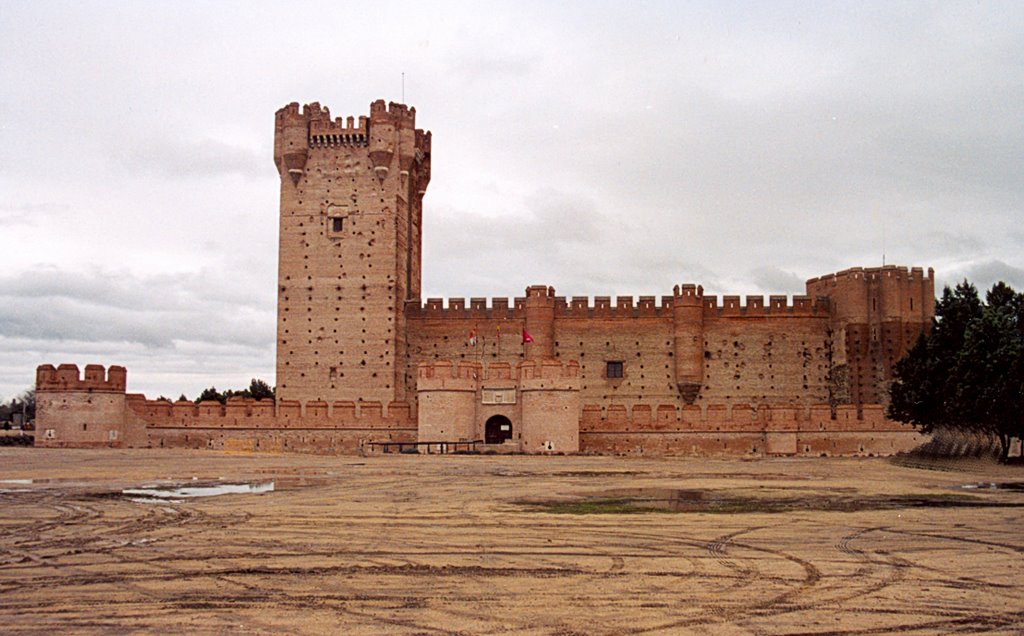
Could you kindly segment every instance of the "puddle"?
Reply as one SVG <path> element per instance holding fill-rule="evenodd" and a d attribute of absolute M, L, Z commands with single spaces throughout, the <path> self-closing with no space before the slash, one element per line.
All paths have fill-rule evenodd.
<path fill-rule="evenodd" d="M 552 473 L 552 476 L 559 477 L 602 477 L 631 476 L 646 475 L 646 472 L 638 471 L 588 470 L 578 470 L 576 471 L 565 471 Z"/>
<path fill-rule="evenodd" d="M 130 497 L 132 501 L 140 503 L 155 503 L 164 502 L 179 503 L 187 499 L 209 497 L 233 494 L 258 494 L 275 491 L 275 481 L 260 483 L 220 484 L 168 487 L 161 487 L 157 486 L 125 489 L 121 490 L 121 494 Z"/>
<path fill-rule="evenodd" d="M 970 483 L 961 485 L 958 488 L 966 490 L 980 490 L 999 491 L 1024 492 L 1024 482 L 979 482 L 977 483 Z"/>
<path fill-rule="evenodd" d="M 942 493 L 936 494 L 876 495 L 863 496 L 822 494 L 786 497 L 732 495 L 723 492 L 659 488 L 638 488 L 611 490 L 567 500 L 522 500 L 517 503 L 534 511 L 558 514 L 627 514 L 650 513 L 710 513 L 715 514 L 782 513 L 802 511 L 849 512 L 873 510 L 890 510 L 914 508 L 1005 508 L 1024 507 L 1024 503 L 994 501 L 972 495 Z"/>

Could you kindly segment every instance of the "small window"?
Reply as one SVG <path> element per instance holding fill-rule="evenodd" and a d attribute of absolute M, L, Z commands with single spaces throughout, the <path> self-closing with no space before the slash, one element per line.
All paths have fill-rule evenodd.
<path fill-rule="evenodd" d="M 607 361 L 606 377 L 610 379 L 619 378 L 623 378 L 623 362 L 619 361 Z"/>
<path fill-rule="evenodd" d="M 334 232 L 341 232 L 343 228 L 343 217 L 333 217 L 330 219 L 331 223 L 331 230 Z"/>

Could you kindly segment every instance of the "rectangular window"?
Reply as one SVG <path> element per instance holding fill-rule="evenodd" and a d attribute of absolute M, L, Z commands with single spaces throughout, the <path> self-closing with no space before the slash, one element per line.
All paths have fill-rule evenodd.
<path fill-rule="evenodd" d="M 619 378 L 623 378 L 623 362 L 619 361 L 607 361 L 606 377 L 610 379 Z"/>
<path fill-rule="evenodd" d="M 331 228 L 333 232 L 341 232 L 343 228 L 343 217 L 331 217 Z"/>

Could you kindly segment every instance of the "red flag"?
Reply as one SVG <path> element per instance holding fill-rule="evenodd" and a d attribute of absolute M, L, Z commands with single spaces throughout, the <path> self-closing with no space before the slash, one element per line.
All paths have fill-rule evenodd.
<path fill-rule="evenodd" d="M 523 343 L 523 344 L 535 342 L 533 338 L 524 328 L 522 333 Z"/>

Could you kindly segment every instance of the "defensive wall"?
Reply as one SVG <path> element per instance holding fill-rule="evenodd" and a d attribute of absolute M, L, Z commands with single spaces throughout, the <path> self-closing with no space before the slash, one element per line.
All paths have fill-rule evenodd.
<path fill-rule="evenodd" d="M 829 361 L 831 350 L 828 298 L 772 296 L 723 297 L 703 296 L 700 286 L 682 285 L 671 296 L 653 297 L 561 297 L 545 286 L 533 286 L 537 297 L 474 299 L 428 299 L 425 304 L 412 303 L 408 311 L 409 358 L 406 370 L 406 384 L 415 388 L 415 369 L 421 364 L 443 360 L 515 363 L 525 359 L 550 357 L 562 361 L 578 361 L 583 401 L 614 401 L 632 405 L 732 403 L 779 404 L 797 401 L 807 405 L 830 402 Z M 607 362 L 621 362 L 622 376 L 607 378 Z M 535 341 L 523 345 L 521 334 L 525 330 Z M 542 305 L 531 314 L 530 305 Z"/>
<path fill-rule="evenodd" d="M 834 409 L 827 404 L 808 407 L 788 406 L 710 405 L 706 407 L 662 405 L 653 408 L 641 404 L 628 411 L 623 405 L 586 405 L 583 409 L 580 425 L 581 452 L 596 454 L 720 456 L 841 456 L 890 455 L 911 450 L 926 439 L 911 427 L 885 418 L 882 405 L 865 405 L 859 409 L 849 404 Z"/>
<path fill-rule="evenodd" d="M 419 367 L 420 417 L 408 403 L 348 402 L 259 401 L 232 397 L 226 403 L 153 400 L 125 392 L 125 368 L 87 365 L 84 377 L 75 365 L 41 365 L 37 371 L 37 401 L 41 408 L 36 445 L 54 447 L 194 448 L 231 451 L 342 454 L 378 452 L 372 442 L 392 442 L 481 440 L 485 423 L 495 416 L 507 417 L 515 434 L 511 448 L 514 452 L 702 456 L 837 456 L 886 455 L 911 449 L 924 439 L 913 428 L 886 419 L 881 405 L 810 406 L 674 405 L 581 404 L 578 364 L 548 360 L 517 363 L 438 362 Z"/>
<path fill-rule="evenodd" d="M 189 401 L 147 400 L 142 394 L 127 394 L 125 390 L 126 371 L 123 367 L 111 367 L 104 378 L 104 367 L 87 364 L 85 378 L 80 378 L 77 365 L 63 364 L 56 369 L 51 365 L 41 365 L 37 371 L 38 437 L 36 445 L 50 447 L 71 447 L 198 448 L 245 451 L 291 451 L 317 453 L 353 453 L 368 447 L 370 442 L 411 442 L 416 440 L 416 421 L 408 403 L 352 402 L 343 401 L 300 404 L 296 402 L 229 398 L 225 404 L 215 401 L 204 401 L 197 404 Z"/>

